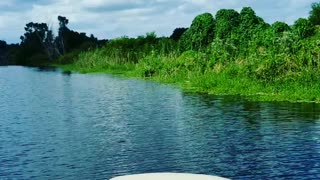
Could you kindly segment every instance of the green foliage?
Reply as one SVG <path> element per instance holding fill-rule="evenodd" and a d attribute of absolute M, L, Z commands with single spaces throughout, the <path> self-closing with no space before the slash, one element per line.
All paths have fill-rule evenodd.
<path fill-rule="evenodd" d="M 74 50 L 85 50 L 88 48 L 84 46 L 84 44 L 88 45 L 91 44 L 90 47 L 94 47 L 98 44 L 98 40 L 92 34 L 89 38 L 85 33 L 81 33 L 74 31 L 70 30 L 66 25 L 70 22 L 67 18 L 62 16 L 58 16 L 59 25 L 59 29 L 58 32 L 59 36 L 55 38 L 55 44 L 58 46 L 56 47 L 59 51 L 59 54 L 64 54 L 70 52 Z"/>
<path fill-rule="evenodd" d="M 70 58 L 71 54 L 76 54 L 76 52 L 84 51 L 93 48 L 97 47 L 99 43 L 97 39 L 92 35 L 88 38 L 85 33 L 80 33 L 70 30 L 66 25 L 70 22 L 67 18 L 62 16 L 58 16 L 59 26 L 58 35 L 59 36 L 55 37 L 53 32 L 46 23 L 37 23 L 31 22 L 25 25 L 25 31 L 24 35 L 20 37 L 21 41 L 20 46 L 11 51 L 10 56 L 13 60 L 12 61 L 19 65 L 33 65 L 33 66 L 46 64 L 53 63 L 57 63 L 56 60 L 60 63 L 70 63 L 72 58 Z M 62 55 L 66 55 L 66 56 L 61 58 Z M 63 59 L 67 62 L 62 62 Z"/>
<path fill-rule="evenodd" d="M 310 14 L 309 19 L 310 22 L 314 25 L 320 25 L 320 2 L 316 3 L 312 3 L 311 7 L 312 9 L 309 14 Z"/>
<path fill-rule="evenodd" d="M 153 33 L 148 33 L 144 36 L 139 36 L 135 39 L 136 38 L 132 38 L 124 37 L 115 39 L 108 42 L 103 50 L 102 50 L 105 55 L 105 56 L 112 57 L 119 63 L 124 63 L 131 62 L 136 63 L 142 58 L 152 53 L 163 53 L 170 50 L 172 47 L 173 49 L 174 44 L 172 40 L 157 38 L 155 33 L 151 32 Z"/>
<path fill-rule="evenodd" d="M 74 51 L 67 53 L 62 56 L 61 55 L 57 61 L 57 63 L 62 64 L 69 64 L 74 63 L 75 59 L 76 61 L 78 57 L 81 52 L 80 50 L 74 50 Z"/>
<path fill-rule="evenodd" d="M 83 72 L 100 72 L 125 73 L 126 75 L 145 78 L 167 82 L 179 83 L 184 87 L 193 91 L 201 91 L 222 94 L 238 94 L 252 96 L 267 94 L 267 99 L 279 99 L 283 100 L 294 99 L 315 100 L 320 101 L 319 83 L 320 79 L 320 30 L 315 28 L 318 18 L 319 3 L 313 3 L 309 19 L 299 18 L 292 27 L 283 22 L 276 22 L 270 26 L 249 7 L 243 8 L 239 14 L 236 10 L 224 9 L 218 11 L 214 19 L 212 15 L 208 13 L 201 14 L 196 17 L 189 28 L 176 28 L 170 38 L 159 37 L 153 32 L 134 38 L 123 37 L 110 40 L 98 41 L 92 34 L 89 38 L 85 33 L 81 33 L 70 30 L 67 26 L 69 22 L 67 18 L 59 16 L 59 27 L 58 36 L 54 37 L 52 32 L 45 23 L 30 23 L 26 25 L 26 32 L 22 38 L 21 46 L 11 48 L 10 54 L 6 44 L 0 41 L 0 54 L 3 48 L 7 52 L 6 56 L 19 57 L 18 64 L 31 65 L 44 65 L 50 63 L 59 63 Z M 49 61 L 50 57 L 57 60 Z"/>
<path fill-rule="evenodd" d="M 16 64 L 17 54 L 19 49 L 19 45 L 17 44 L 8 44 L 4 41 L 0 41 L 0 65 L 14 65 Z"/>
<path fill-rule="evenodd" d="M 317 84 L 320 80 L 320 34 L 308 20 L 299 18 L 291 28 L 284 22 L 276 22 L 271 26 L 266 23 L 250 8 L 243 8 L 240 14 L 233 10 L 220 10 L 216 16 L 216 20 L 209 14 L 203 14 L 196 17 L 189 29 L 184 32 L 180 38 L 178 33 L 170 38 L 157 38 L 153 33 L 135 38 L 125 37 L 109 41 L 104 47 L 86 52 L 75 58 L 74 66 L 82 71 L 93 71 L 122 72 L 129 76 L 148 78 L 161 81 L 178 83 L 188 90 L 214 93 L 219 94 L 238 94 L 275 100 L 315 100 L 320 101 L 320 92 L 315 88 L 320 88 Z"/>
<path fill-rule="evenodd" d="M 214 20 L 213 16 L 209 13 L 203 13 L 205 14 L 198 15 L 193 21 L 190 28 L 185 32 L 183 34 L 181 38 L 181 48 L 183 51 L 186 50 L 199 50 L 204 48 L 213 41 L 214 37 L 215 20 Z"/>
<path fill-rule="evenodd" d="M 184 32 L 188 30 L 188 28 L 176 28 L 173 32 L 171 36 L 169 37 L 172 39 L 176 41 L 180 40 L 181 37 Z"/>
<path fill-rule="evenodd" d="M 208 49 L 207 54 L 208 54 L 210 58 L 209 65 L 212 66 L 216 63 L 222 63 L 226 62 L 233 61 L 235 57 L 238 53 L 238 48 L 236 47 L 234 42 L 230 39 L 225 40 L 225 41 L 220 39 L 216 39 L 211 45 Z"/>
<path fill-rule="evenodd" d="M 176 56 L 178 47 L 178 43 L 172 39 L 166 38 L 157 38 L 155 33 L 151 32 L 153 33 L 148 33 L 144 36 L 139 36 L 136 38 L 132 38 L 124 37 L 115 39 L 107 42 L 105 46 L 94 50 L 82 53 L 80 55 L 75 63 L 77 66 L 81 67 L 81 69 L 85 68 L 92 69 L 99 69 L 103 68 L 108 69 L 117 68 L 123 66 L 130 66 L 133 64 L 140 64 L 139 69 L 140 69 L 139 74 L 143 74 L 146 76 L 151 76 L 155 73 L 152 69 L 160 66 L 154 66 L 159 63 L 155 63 L 150 65 L 148 60 L 153 58 L 157 59 L 157 55 L 165 55 Z"/>
<path fill-rule="evenodd" d="M 216 25 L 215 34 L 216 38 L 223 39 L 225 39 L 231 37 L 231 34 L 235 32 L 236 28 L 238 28 L 240 21 L 240 15 L 237 11 L 230 9 L 221 9 L 223 10 L 219 10 L 216 15 Z"/>
<path fill-rule="evenodd" d="M 245 7 L 241 10 L 240 15 L 240 29 L 243 33 L 244 32 L 248 30 L 251 30 L 252 28 L 258 24 L 259 24 L 259 21 L 253 9 L 249 7 Z"/>
<path fill-rule="evenodd" d="M 182 69 L 187 71 L 200 72 L 204 71 L 206 68 L 208 60 L 208 57 L 203 53 L 191 50 L 190 50 L 181 54 L 176 60 L 176 66 L 178 69 Z"/>
<path fill-rule="evenodd" d="M 7 47 L 7 43 L 4 41 L 0 40 L 0 49 L 5 49 Z"/>
<path fill-rule="evenodd" d="M 66 17 L 60 16 L 58 16 L 59 26 L 59 31 L 63 31 L 63 28 L 67 28 L 67 23 L 68 25 L 69 21 Z"/>
<path fill-rule="evenodd" d="M 53 37 L 52 31 L 48 28 L 47 24 L 43 23 L 35 23 L 31 22 L 27 24 L 26 24 L 24 36 L 21 36 L 21 42 L 17 62 L 18 64 L 27 65 L 37 65 L 37 63 L 42 64 L 43 64 L 48 61 L 51 57 L 51 52 L 49 48 L 46 48 L 48 44 L 52 43 Z M 33 60 L 34 57 L 36 57 L 36 60 Z"/>
<path fill-rule="evenodd" d="M 305 38 L 313 36 L 315 33 L 315 28 L 311 22 L 307 19 L 303 18 L 300 18 L 296 21 L 295 22 L 293 26 L 293 31 L 301 38 Z"/>
<path fill-rule="evenodd" d="M 273 24 L 272 25 L 273 32 L 278 34 L 281 33 L 286 32 L 284 31 L 289 31 L 290 29 L 289 25 L 285 24 L 287 23 L 276 21 L 278 22 L 276 22 Z"/>
<path fill-rule="evenodd" d="M 256 15 L 253 9 L 249 7 L 245 7 L 241 10 L 240 15 L 240 23 L 238 31 L 239 31 L 240 35 L 240 42 L 241 40 L 244 44 L 247 41 L 251 40 L 257 32 L 260 32 L 266 29 L 269 26 L 263 20 L 263 19 L 257 16 Z"/>
<path fill-rule="evenodd" d="M 35 54 L 34 54 L 30 57 L 27 59 L 26 60 L 28 64 L 26 65 L 37 66 L 44 66 L 48 65 L 48 58 L 46 54 L 42 53 L 37 53 Z"/>

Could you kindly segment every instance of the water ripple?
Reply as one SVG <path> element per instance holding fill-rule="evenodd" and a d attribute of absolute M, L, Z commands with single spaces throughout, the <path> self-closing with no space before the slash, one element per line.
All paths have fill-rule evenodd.
<path fill-rule="evenodd" d="M 234 179 L 320 179 L 320 104 L 288 103 L 268 103 L 250 102 L 238 97 L 218 97 L 206 95 L 186 94 L 172 87 L 155 83 L 129 79 L 116 78 L 106 75 L 98 75 L 64 74 L 59 71 L 40 71 L 34 68 L 8 67 L 0 69 L 0 179 L 108 179 L 115 176 L 136 173 L 161 172 L 178 172 L 201 173 L 223 176 Z"/>

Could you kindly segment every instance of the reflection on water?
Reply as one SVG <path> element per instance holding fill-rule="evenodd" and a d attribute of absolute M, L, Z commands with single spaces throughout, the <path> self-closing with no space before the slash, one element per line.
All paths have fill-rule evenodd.
<path fill-rule="evenodd" d="M 86 75 L 65 73 L 55 70 L 40 70 L 35 68 L 9 67 L 0 67 L 0 179 L 106 179 L 118 175 L 153 172 L 179 172 L 202 173 L 222 176 L 234 179 L 320 179 L 320 104 L 292 103 L 273 103 L 249 102 L 239 97 L 230 96 L 222 97 L 183 93 L 166 85 L 129 79 L 116 78 L 106 75 Z"/>

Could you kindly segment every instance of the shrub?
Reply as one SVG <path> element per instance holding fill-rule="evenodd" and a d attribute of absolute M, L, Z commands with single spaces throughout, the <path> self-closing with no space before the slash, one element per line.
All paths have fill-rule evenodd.
<path fill-rule="evenodd" d="M 294 32 L 301 38 L 306 38 L 314 35 L 315 33 L 315 28 L 311 22 L 307 19 L 303 18 L 300 18 L 294 23 L 293 28 Z"/>
<path fill-rule="evenodd" d="M 272 25 L 273 32 L 277 33 L 281 33 L 287 31 L 291 30 L 290 29 L 290 28 L 286 23 L 277 21 L 278 22 L 276 22 L 273 24 Z"/>
<path fill-rule="evenodd" d="M 205 14 L 198 15 L 193 21 L 190 28 L 185 32 L 183 34 L 181 38 L 181 46 L 182 50 L 199 50 L 204 48 L 213 41 L 214 35 L 215 20 L 214 20 L 213 16 L 209 13 L 203 13 Z"/>
<path fill-rule="evenodd" d="M 320 2 L 318 3 L 312 3 L 311 7 L 312 9 L 309 14 L 310 14 L 309 19 L 310 22 L 314 25 L 320 25 Z"/>
<path fill-rule="evenodd" d="M 215 37 L 220 39 L 224 39 L 231 36 L 232 32 L 239 26 L 240 20 L 240 15 L 237 11 L 230 9 L 221 9 L 223 10 L 219 10 L 216 15 L 216 20 Z"/>

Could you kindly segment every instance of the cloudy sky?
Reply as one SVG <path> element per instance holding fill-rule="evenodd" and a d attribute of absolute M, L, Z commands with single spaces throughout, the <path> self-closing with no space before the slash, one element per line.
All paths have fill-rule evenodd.
<path fill-rule="evenodd" d="M 60 15 L 66 16 L 69 20 L 69 26 L 71 29 L 89 34 L 93 34 L 99 38 L 113 38 L 125 35 L 132 37 L 145 34 L 147 32 L 155 31 L 158 36 L 169 36 L 176 27 L 188 27 L 191 23 L 193 18 L 197 15 L 204 12 L 209 12 L 214 15 L 218 10 L 223 8 L 241 10 L 242 7 L 249 6 L 253 8 L 259 16 L 269 23 L 277 21 L 283 21 L 291 24 L 300 17 L 307 17 L 310 10 L 310 4 L 316 0 L 0 0 L 0 39 L 12 43 L 20 42 L 19 38 L 24 32 L 24 27 L 27 22 L 44 22 L 56 29 L 57 23 L 57 16 Z"/>

